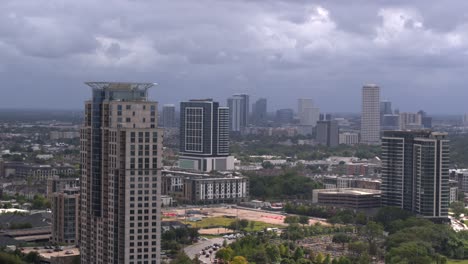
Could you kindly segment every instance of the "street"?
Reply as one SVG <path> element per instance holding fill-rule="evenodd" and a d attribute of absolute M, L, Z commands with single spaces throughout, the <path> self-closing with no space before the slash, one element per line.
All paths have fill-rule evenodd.
<path fill-rule="evenodd" d="M 184 248 L 184 252 L 187 254 L 190 259 L 194 258 L 196 254 L 198 254 L 206 247 L 214 244 L 215 243 L 221 244 L 222 246 L 224 239 L 222 238 L 213 238 L 205 241 L 201 241 L 196 244 Z M 207 263 L 212 263 L 206 260 L 213 260 L 214 258 L 215 252 L 213 252 L 210 257 L 211 258 L 206 258 L 205 256 L 201 256 L 200 259 L 201 260 Z"/>

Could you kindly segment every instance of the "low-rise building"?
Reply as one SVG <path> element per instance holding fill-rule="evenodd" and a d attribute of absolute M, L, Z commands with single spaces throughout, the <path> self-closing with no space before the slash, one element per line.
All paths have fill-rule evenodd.
<path fill-rule="evenodd" d="M 344 132 L 339 134 L 339 144 L 351 145 L 355 145 L 359 143 L 359 134 L 357 133 L 348 132 Z"/>
<path fill-rule="evenodd" d="M 6 162 L 4 165 L 4 174 L 6 177 L 13 176 L 20 178 L 27 179 L 29 178 L 35 180 L 46 180 L 56 175 L 69 176 L 76 174 L 76 168 L 71 165 L 67 164 L 41 165 L 43 164 L 31 164 L 19 162 Z"/>
<path fill-rule="evenodd" d="M 313 190 L 312 198 L 312 202 L 316 204 L 338 207 L 354 209 L 365 209 L 376 208 L 380 207 L 381 199 L 381 191 L 379 190 L 362 189 L 354 188 L 342 188 L 338 189 L 317 189 Z"/>
<path fill-rule="evenodd" d="M 236 203 L 248 200 L 249 194 L 249 182 L 248 178 L 236 173 L 229 173 L 207 174 L 195 172 L 168 170 L 162 172 L 162 194 L 172 196 L 178 203 L 191 204 L 208 204 L 231 203 Z"/>

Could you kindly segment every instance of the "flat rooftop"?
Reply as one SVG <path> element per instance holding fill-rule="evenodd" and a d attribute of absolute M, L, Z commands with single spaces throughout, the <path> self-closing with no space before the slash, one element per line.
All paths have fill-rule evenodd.
<path fill-rule="evenodd" d="M 368 195 L 381 194 L 381 191 L 379 190 L 368 189 L 354 188 L 338 188 L 336 189 L 319 189 L 313 190 L 314 192 L 328 194 L 342 194 L 361 195 Z"/>
<path fill-rule="evenodd" d="M 31 247 L 25 248 L 23 248 L 22 253 L 27 254 L 30 252 L 38 252 L 41 257 L 45 259 L 50 259 L 53 257 L 75 256 L 81 255 L 80 254 L 79 248 L 72 246 L 68 247 L 66 247 L 61 251 L 57 251 L 57 252 L 52 249 L 45 249 L 42 247 L 35 249 Z"/>

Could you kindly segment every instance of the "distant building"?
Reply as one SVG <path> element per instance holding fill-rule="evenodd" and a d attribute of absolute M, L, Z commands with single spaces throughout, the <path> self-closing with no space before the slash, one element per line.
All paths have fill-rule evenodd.
<path fill-rule="evenodd" d="M 468 125 L 468 113 L 464 114 L 462 118 L 462 122 L 463 126 L 467 127 Z"/>
<path fill-rule="evenodd" d="M 399 114 L 400 130 L 418 130 L 423 128 L 422 122 L 422 118 L 421 114 L 417 113 L 402 112 Z"/>
<path fill-rule="evenodd" d="M 320 113 L 319 121 L 327 121 L 332 120 L 332 115 L 330 114 L 324 113 Z"/>
<path fill-rule="evenodd" d="M 386 114 L 382 116 L 383 120 L 382 121 L 382 130 L 386 131 L 391 130 L 399 130 L 400 128 L 400 115 L 392 114 Z"/>
<path fill-rule="evenodd" d="M 450 180 L 449 183 L 450 193 L 450 197 L 449 201 L 450 203 L 458 201 L 458 196 L 459 192 L 458 183 L 459 182 Z"/>
<path fill-rule="evenodd" d="M 313 203 L 321 205 L 327 205 L 336 207 L 340 207 L 354 209 L 367 209 L 376 208 L 380 207 L 381 201 L 381 191 L 379 190 L 362 189 L 354 188 L 340 188 L 338 189 L 314 189 L 312 196 L 313 196 L 312 201 Z"/>
<path fill-rule="evenodd" d="M 267 99 L 265 98 L 259 98 L 252 106 L 252 122 L 257 125 L 264 124 L 266 123 L 267 119 Z"/>
<path fill-rule="evenodd" d="M 293 121 L 294 117 L 294 113 L 292 109 L 280 109 L 276 111 L 276 122 L 278 122 L 280 124 L 291 124 Z"/>
<path fill-rule="evenodd" d="M 167 105 L 163 105 L 162 114 L 162 126 L 165 128 L 169 128 L 176 127 L 176 116 L 175 111 L 176 113 L 175 106 L 176 105 L 170 104 L 165 104 Z"/>
<path fill-rule="evenodd" d="M 373 84 L 363 85 L 362 92 L 362 102 L 361 125 L 361 143 L 366 144 L 378 144 L 380 141 L 380 88 L 376 85 Z"/>
<path fill-rule="evenodd" d="M 51 195 L 52 213 L 52 236 L 51 241 L 55 243 L 64 244 L 77 244 L 79 240 L 79 213 L 80 203 L 79 205 L 80 190 L 79 186 L 74 188 L 68 188 L 59 192 L 56 192 Z"/>
<path fill-rule="evenodd" d="M 79 138 L 79 131 L 51 131 L 49 134 L 50 139 L 53 140 L 66 139 L 70 139 Z"/>
<path fill-rule="evenodd" d="M 319 121 L 317 122 L 316 131 L 316 137 L 317 143 L 330 147 L 335 147 L 339 145 L 339 130 L 337 122 L 328 120 L 329 121 Z"/>
<path fill-rule="evenodd" d="M 316 107 L 314 107 L 313 101 L 314 100 L 310 99 L 300 98 L 302 99 L 298 99 L 298 110 L 299 124 L 302 126 L 308 126 L 315 127 L 317 122 L 318 120 L 319 122 L 320 114 L 320 109 Z"/>
<path fill-rule="evenodd" d="M 426 129 L 431 129 L 432 127 L 432 117 L 428 116 L 426 112 L 422 110 L 421 110 L 417 112 L 421 115 L 421 119 L 422 127 Z"/>
<path fill-rule="evenodd" d="M 5 162 L 3 166 L 3 173 L 5 177 L 14 176 L 20 178 L 38 180 L 47 180 L 51 178 L 56 175 L 65 176 L 65 177 L 75 175 L 77 172 L 76 168 L 70 165 L 66 164 L 43 165 L 39 164 L 31 164 L 19 162 Z"/>
<path fill-rule="evenodd" d="M 208 174 L 171 170 L 165 170 L 163 173 L 163 182 L 162 186 L 163 194 L 168 195 L 180 203 L 187 204 L 207 204 L 230 203 L 236 203 L 248 200 L 249 194 L 249 181 L 247 177 L 236 175 L 231 173 L 227 174 Z"/>
<path fill-rule="evenodd" d="M 393 115 L 392 104 L 390 101 L 385 100 L 380 102 L 380 116 L 381 126 L 384 126 L 384 115 Z"/>
<path fill-rule="evenodd" d="M 80 182 L 79 178 L 69 177 L 62 178 L 58 176 L 53 176 L 47 180 L 47 197 L 51 198 L 53 193 L 58 193 L 63 191 L 67 189 L 71 189 L 75 188 L 80 187 Z"/>
<path fill-rule="evenodd" d="M 186 169 L 209 172 L 215 170 L 219 171 L 234 170 L 234 158 L 229 155 L 229 109 L 225 107 L 220 107 L 218 102 L 208 99 L 192 100 L 181 103 L 180 132 L 179 168 Z"/>
<path fill-rule="evenodd" d="M 433 218 L 446 218 L 448 215 L 448 209 L 450 196 L 449 181 L 449 141 L 446 133 L 441 133 L 426 131 L 385 131 L 382 140 L 382 202 L 383 206 L 393 206 L 398 207 L 424 217 Z"/>
<path fill-rule="evenodd" d="M 229 127 L 231 132 L 241 132 L 248 125 L 249 111 L 249 95 L 245 94 L 236 94 L 229 98 L 228 97 L 227 103 L 229 110 Z"/>
<path fill-rule="evenodd" d="M 348 132 L 344 132 L 339 134 L 339 144 L 352 145 L 360 144 L 359 143 L 359 134 L 357 133 Z"/>

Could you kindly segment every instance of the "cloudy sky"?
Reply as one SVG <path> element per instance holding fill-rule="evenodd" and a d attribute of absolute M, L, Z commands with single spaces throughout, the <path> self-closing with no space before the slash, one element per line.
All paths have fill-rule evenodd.
<path fill-rule="evenodd" d="M 229 94 L 244 92 L 251 94 L 252 101 L 259 97 L 268 97 L 270 110 L 288 107 L 296 108 L 297 97 L 313 97 L 317 105 L 325 111 L 341 111 L 358 112 L 360 108 L 360 90 L 363 83 L 378 83 L 382 88 L 382 98 L 390 100 L 403 111 L 415 111 L 423 108 L 430 113 L 468 113 L 468 1 L 440 0 L 358 0 L 348 1 L 336 0 L 316 1 L 292 0 L 89 0 L 0 0 L 0 108 L 63 108 L 80 109 L 91 93 L 83 81 L 143 81 L 158 82 L 159 86 L 151 91 L 151 98 L 163 103 L 174 103 L 191 98 L 212 97 L 224 103 Z"/>

